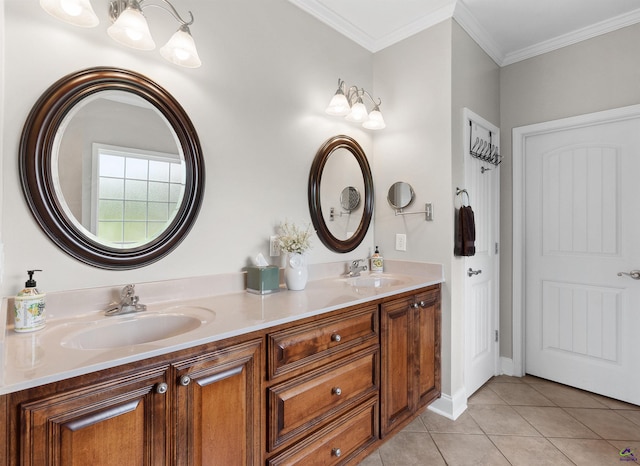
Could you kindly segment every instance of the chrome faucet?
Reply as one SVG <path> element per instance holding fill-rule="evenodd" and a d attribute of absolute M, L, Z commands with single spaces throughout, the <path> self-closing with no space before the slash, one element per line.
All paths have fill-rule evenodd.
<path fill-rule="evenodd" d="M 362 265 L 361 267 L 360 263 L 364 260 L 360 259 L 359 259 L 352 261 L 351 266 L 350 264 L 348 276 L 351 277 L 356 277 L 360 276 L 360 272 L 362 271 L 366 271 L 368 269 L 366 265 Z"/>
<path fill-rule="evenodd" d="M 120 315 L 144 311 L 146 310 L 146 305 L 142 304 L 139 304 L 139 297 L 135 293 L 133 284 L 129 284 L 124 287 L 121 292 L 121 299 L 120 303 L 111 303 L 105 313 L 106 316 Z"/>

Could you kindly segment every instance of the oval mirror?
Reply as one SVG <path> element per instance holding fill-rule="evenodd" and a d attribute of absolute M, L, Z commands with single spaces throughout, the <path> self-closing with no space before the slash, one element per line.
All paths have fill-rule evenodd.
<path fill-rule="evenodd" d="M 135 72 L 113 68 L 92 68 L 68 75 L 52 85 L 35 104 L 25 124 L 20 145 L 20 173 L 23 190 L 34 217 L 51 240 L 71 256 L 93 266 L 109 269 L 130 269 L 150 264 L 165 256 L 183 240 L 193 224 L 200 208 L 204 183 L 204 165 L 197 133 L 185 111 L 169 93 L 151 80 Z"/>
<path fill-rule="evenodd" d="M 363 241 L 370 224 L 373 212 L 373 180 L 370 168 L 364 152 L 360 145 L 351 137 L 340 135 L 328 139 L 319 149 L 313 161 L 309 176 L 308 197 L 311 219 L 320 240 L 332 251 L 342 253 L 352 251 Z M 360 199 L 362 191 L 364 200 L 362 208 Z"/>
<path fill-rule="evenodd" d="M 411 185 L 405 182 L 396 182 L 389 189 L 387 198 L 390 205 L 396 209 L 402 210 L 411 204 L 415 197 L 414 191 Z"/>

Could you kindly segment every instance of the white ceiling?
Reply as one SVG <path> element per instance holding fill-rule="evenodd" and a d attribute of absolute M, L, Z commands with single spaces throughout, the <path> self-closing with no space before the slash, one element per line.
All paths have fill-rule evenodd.
<path fill-rule="evenodd" d="M 635 0 L 303 0 L 288 0 L 372 52 L 376 52 L 444 20 L 453 17 L 482 48 L 501 66 L 509 64 L 639 22 L 640 18 L 640 2 Z"/>

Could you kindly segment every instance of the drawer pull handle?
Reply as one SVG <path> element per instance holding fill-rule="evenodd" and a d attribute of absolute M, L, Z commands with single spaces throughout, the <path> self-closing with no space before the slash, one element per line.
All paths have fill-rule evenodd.
<path fill-rule="evenodd" d="M 419 303 L 422 308 L 426 307 L 426 302 L 424 301 L 420 301 L 420 303 Z"/>
<path fill-rule="evenodd" d="M 337 395 L 335 396 L 340 396 L 342 393 L 342 391 L 340 387 L 334 387 L 332 390 L 332 394 Z"/>
<path fill-rule="evenodd" d="M 179 381 L 180 385 L 184 386 L 188 386 L 190 384 L 191 380 L 189 376 L 185 375 L 181 377 Z"/>
<path fill-rule="evenodd" d="M 342 453 L 340 449 L 341 448 L 333 448 L 332 451 L 332 455 L 336 457 L 340 457 Z"/>
<path fill-rule="evenodd" d="M 340 342 L 341 340 L 341 335 L 336 333 L 331 336 L 331 340 L 334 342 Z"/>
<path fill-rule="evenodd" d="M 161 383 L 156 386 L 156 393 L 160 394 L 164 394 L 168 391 L 168 387 L 167 383 Z"/>

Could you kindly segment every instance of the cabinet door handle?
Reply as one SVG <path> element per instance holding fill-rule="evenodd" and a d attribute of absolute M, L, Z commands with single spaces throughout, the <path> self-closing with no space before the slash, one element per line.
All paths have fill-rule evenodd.
<path fill-rule="evenodd" d="M 156 393 L 161 394 L 165 394 L 168 390 L 168 384 L 163 382 L 163 383 L 158 384 L 156 387 Z"/>
<path fill-rule="evenodd" d="M 332 394 L 339 396 L 342 394 L 342 391 L 340 387 L 335 387 L 333 388 L 332 389 Z"/>
<path fill-rule="evenodd" d="M 190 384 L 191 380 L 189 376 L 185 375 L 183 375 L 179 380 L 180 385 L 184 386 L 188 386 Z"/>
<path fill-rule="evenodd" d="M 339 342 L 341 341 L 341 337 L 340 334 L 334 333 L 331 337 L 331 341 L 335 342 Z"/>
<path fill-rule="evenodd" d="M 340 457 L 342 453 L 340 449 L 341 448 L 333 448 L 332 451 L 332 455 L 336 457 Z"/>
<path fill-rule="evenodd" d="M 414 303 L 409 306 L 413 309 L 418 309 L 419 306 L 418 303 Z"/>
<path fill-rule="evenodd" d="M 426 307 L 426 302 L 424 301 L 420 301 L 419 305 L 423 308 Z"/>

